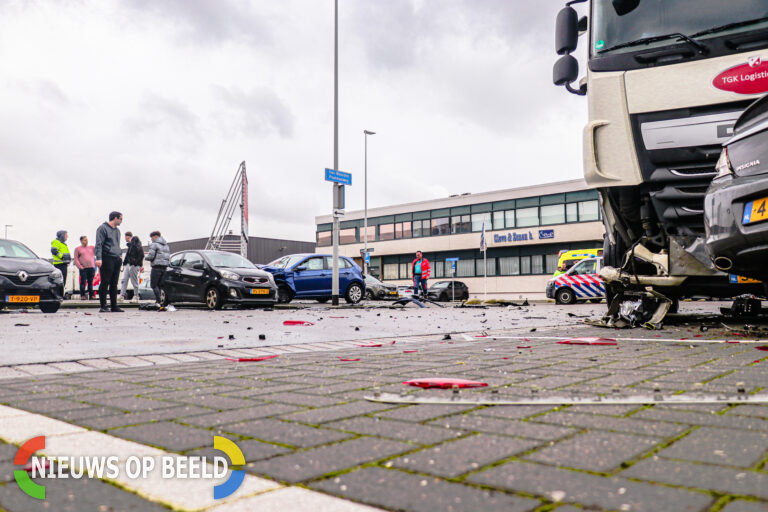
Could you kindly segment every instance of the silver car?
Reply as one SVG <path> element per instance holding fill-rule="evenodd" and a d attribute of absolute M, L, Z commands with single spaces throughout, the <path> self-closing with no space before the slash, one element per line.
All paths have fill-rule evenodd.
<path fill-rule="evenodd" d="M 366 299 L 373 300 L 398 299 L 398 292 L 396 287 L 391 285 L 387 285 L 375 277 L 369 274 L 364 276 L 366 289 Z"/>

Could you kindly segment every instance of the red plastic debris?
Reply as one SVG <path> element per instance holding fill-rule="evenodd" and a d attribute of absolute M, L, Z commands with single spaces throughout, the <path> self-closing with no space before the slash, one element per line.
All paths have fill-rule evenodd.
<path fill-rule="evenodd" d="M 768 351 L 768 346 L 756 346 L 758 347 L 754 347 L 758 350 L 764 351 Z"/>
<path fill-rule="evenodd" d="M 404 350 L 403 353 L 416 353 L 419 351 L 417 350 Z"/>
<path fill-rule="evenodd" d="M 475 338 L 485 338 L 488 336 L 486 335 L 476 335 Z"/>
<path fill-rule="evenodd" d="M 370 343 L 366 344 L 354 344 L 359 347 L 370 348 L 380 347 L 384 346 L 380 343 Z"/>
<path fill-rule="evenodd" d="M 726 340 L 725 343 L 734 344 L 738 344 L 741 342 L 737 340 Z"/>
<path fill-rule="evenodd" d="M 616 346 L 617 344 L 616 340 L 611 338 L 591 337 L 582 337 L 580 338 L 573 338 L 564 340 L 557 342 L 558 344 L 577 345 L 591 345 L 612 346 Z"/>
<path fill-rule="evenodd" d="M 404 381 L 402 384 L 424 388 L 436 388 L 449 389 L 455 386 L 462 388 L 487 387 L 488 383 L 457 378 L 437 377 L 430 378 L 425 378 L 413 379 L 408 381 Z"/>
<path fill-rule="evenodd" d="M 529 346 L 517 346 L 517 349 L 530 349 L 533 347 Z"/>
<path fill-rule="evenodd" d="M 699 338 L 702 337 L 704 336 L 702 334 L 697 334 L 693 336 Z"/>
<path fill-rule="evenodd" d="M 360 358 L 345 358 L 339 357 L 337 358 L 341 361 L 347 362 L 360 361 Z"/>
<path fill-rule="evenodd" d="M 508 360 L 510 358 L 506 357 L 501 358 L 504 360 Z"/>
<path fill-rule="evenodd" d="M 396 345 L 396 340 L 392 340 L 390 344 L 394 345 L 395 343 Z"/>
<path fill-rule="evenodd" d="M 225 358 L 230 361 L 241 362 L 253 362 L 266 360 L 276 358 L 279 356 L 277 355 L 271 355 L 267 356 L 264 356 L 248 358 Z"/>
<path fill-rule="evenodd" d="M 313 322 L 298 320 L 287 320 L 283 322 L 284 327 L 285 326 L 310 326 L 315 324 Z"/>

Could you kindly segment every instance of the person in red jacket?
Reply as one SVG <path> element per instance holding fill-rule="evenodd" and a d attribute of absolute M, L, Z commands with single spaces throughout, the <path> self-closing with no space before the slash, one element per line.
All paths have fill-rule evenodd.
<path fill-rule="evenodd" d="M 427 280 L 429 279 L 431 267 L 427 259 L 423 257 L 422 251 L 416 251 L 416 259 L 413 260 L 412 267 L 412 272 L 414 284 L 414 294 L 417 296 L 421 295 L 423 298 L 427 298 Z"/>

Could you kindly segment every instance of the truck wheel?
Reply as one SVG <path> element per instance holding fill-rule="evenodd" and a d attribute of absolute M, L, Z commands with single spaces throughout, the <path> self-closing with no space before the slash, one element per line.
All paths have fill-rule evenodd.
<path fill-rule="evenodd" d="M 572 304 L 576 302 L 576 298 L 574 292 L 569 288 L 560 288 L 556 293 L 555 298 L 557 304 Z"/>

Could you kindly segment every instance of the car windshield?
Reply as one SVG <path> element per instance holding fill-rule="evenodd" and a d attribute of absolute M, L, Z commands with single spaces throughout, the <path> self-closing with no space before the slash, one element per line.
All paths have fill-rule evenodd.
<path fill-rule="evenodd" d="M 447 288 L 450 284 L 450 282 L 446 281 L 444 282 L 440 282 L 436 283 L 431 287 L 435 289 Z"/>
<path fill-rule="evenodd" d="M 721 0 L 640 0 L 637 7 L 622 16 L 618 16 L 612 0 L 594 0 L 591 24 L 592 28 L 592 39 L 591 44 L 594 54 L 629 52 L 650 47 L 657 47 L 679 44 L 679 37 L 671 34 L 684 34 L 705 43 L 707 38 L 768 27 L 768 4 L 763 0 L 730 0 L 726 3 Z M 659 40 L 621 48 L 617 46 L 649 38 L 654 38 L 667 35 Z"/>
<path fill-rule="evenodd" d="M 20 243 L 8 240 L 0 240 L 0 257 L 18 258 L 33 259 L 37 259 L 37 256 L 30 250 Z"/>
<path fill-rule="evenodd" d="M 293 266 L 304 259 L 305 256 L 301 255 L 290 255 L 278 259 L 268 264 L 268 266 L 279 268 L 288 268 Z"/>
<path fill-rule="evenodd" d="M 221 252 L 213 252 L 205 254 L 210 263 L 214 267 L 239 268 L 256 268 L 255 265 L 248 260 L 237 254 Z"/>

